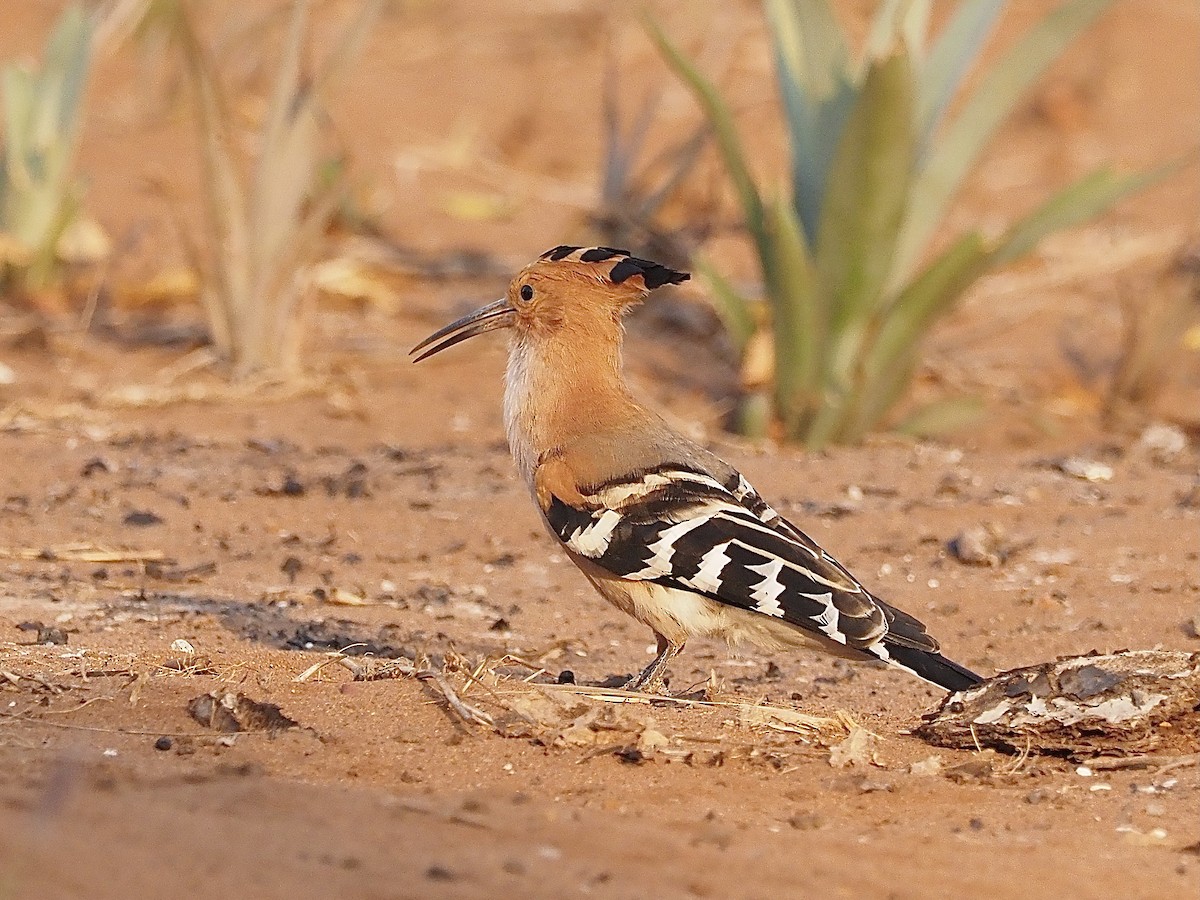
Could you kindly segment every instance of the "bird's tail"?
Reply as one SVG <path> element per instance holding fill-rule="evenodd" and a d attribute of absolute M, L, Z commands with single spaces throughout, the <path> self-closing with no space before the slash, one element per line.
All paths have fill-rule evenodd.
<path fill-rule="evenodd" d="M 886 647 L 889 662 L 900 667 L 922 679 L 949 691 L 965 690 L 983 682 L 983 678 L 977 674 L 945 657 L 939 653 L 891 642 L 885 637 L 883 643 Z"/>

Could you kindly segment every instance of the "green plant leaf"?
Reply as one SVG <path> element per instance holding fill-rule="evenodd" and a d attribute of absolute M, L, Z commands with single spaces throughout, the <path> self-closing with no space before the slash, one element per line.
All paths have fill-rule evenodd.
<path fill-rule="evenodd" d="M 776 196 L 767 204 L 767 228 L 773 259 L 767 293 L 771 307 L 775 357 L 775 383 L 776 405 L 785 428 L 790 432 L 799 427 L 817 404 L 823 364 L 821 351 L 827 326 L 818 286 L 796 215 L 787 198 Z"/>
<path fill-rule="evenodd" d="M 739 433 L 750 438 L 762 438 L 768 434 L 773 420 L 773 405 L 771 397 L 766 392 L 757 390 L 748 393 L 739 399 L 735 414 L 735 425 Z"/>
<path fill-rule="evenodd" d="M 644 19 L 647 32 L 668 64 L 690 89 L 711 124 L 728 173 L 737 193 L 747 225 L 760 247 L 765 242 L 763 208 L 761 199 L 750 172 L 733 117 L 714 85 L 694 66 L 670 40 L 651 17 Z"/>
<path fill-rule="evenodd" d="M 921 61 L 931 8 L 931 0 L 882 0 L 873 18 L 863 50 L 864 62 L 889 55 L 902 41 L 914 66 Z"/>
<path fill-rule="evenodd" d="M 857 388 L 855 393 L 841 417 L 838 429 L 831 438 L 843 443 L 855 443 L 862 440 L 868 433 L 878 427 L 890 409 L 904 396 L 912 381 L 920 359 L 918 345 L 912 345 L 901 353 L 886 370 L 879 373 L 863 386 Z"/>
<path fill-rule="evenodd" d="M 895 262 L 889 285 L 894 288 L 908 280 L 928 240 L 940 222 L 945 211 L 980 152 L 1029 88 L 1070 42 L 1110 5 L 1113 0 L 1067 0 L 1035 25 L 993 65 L 929 155 L 913 186 L 913 199 L 897 246 Z"/>
<path fill-rule="evenodd" d="M 806 94 L 819 100 L 831 96 L 836 90 L 839 81 L 850 74 L 849 52 L 843 32 L 828 0 L 766 0 L 766 11 L 773 38 L 784 62 Z"/>
<path fill-rule="evenodd" d="M 992 32 L 995 23 L 1005 4 L 1005 0 L 963 0 L 934 43 L 920 77 L 920 87 L 918 93 L 917 132 L 919 141 L 918 160 L 923 160 L 928 152 L 935 131 L 967 72 L 976 60 Z"/>
<path fill-rule="evenodd" d="M 12 234 L 31 251 L 33 261 L 21 275 L 27 286 L 40 287 L 51 279 L 57 260 L 54 252 L 59 237 L 78 212 L 82 189 L 73 171 L 92 54 L 93 27 L 82 6 L 74 2 L 63 11 L 46 43 L 41 63 L 35 70 L 18 65 L 5 65 L 1 78 L 4 97 L 3 166 L 0 176 L 0 230 Z"/>
<path fill-rule="evenodd" d="M 980 397 L 957 397 L 934 401 L 921 407 L 910 414 L 896 426 L 896 430 L 901 433 L 924 438 L 938 437 L 975 425 L 985 414 L 985 405 Z"/>
<path fill-rule="evenodd" d="M 81 3 L 72 3 L 63 13 L 57 23 L 47 46 L 42 68 L 43 88 L 49 96 L 46 110 L 49 120 L 45 124 L 49 134 L 63 135 L 72 144 L 82 122 L 79 111 L 83 102 L 91 67 L 93 26 Z"/>
<path fill-rule="evenodd" d="M 907 287 L 887 310 L 882 310 L 873 318 L 856 371 L 853 408 L 846 416 L 847 424 L 842 433 L 843 440 L 856 440 L 879 423 L 907 387 L 918 358 L 920 344 L 932 323 L 949 310 L 966 289 L 987 268 L 988 252 L 984 240 L 976 231 L 964 235 L 938 257 Z"/>
<path fill-rule="evenodd" d="M 894 246 L 904 214 L 912 168 L 913 83 L 906 53 L 901 49 L 887 59 L 870 62 L 861 93 L 848 120 L 831 169 L 815 257 L 816 266 L 831 302 L 830 327 L 835 337 L 852 323 L 859 322 L 876 307 L 891 264 Z"/>
<path fill-rule="evenodd" d="M 32 144 L 32 132 L 31 123 L 35 100 L 35 85 L 33 73 L 19 66 L 7 66 L 2 73 L 2 83 L 4 110 L 4 169 L 3 176 L 9 194 L 13 200 L 26 196 L 33 185 L 33 176 L 29 169 Z M 4 229 L 16 232 L 14 210 L 7 210 L 3 221 Z"/>
<path fill-rule="evenodd" d="M 692 261 L 698 273 L 709 283 L 711 303 L 730 337 L 739 356 L 756 330 L 757 324 L 751 304 L 706 258 L 698 257 Z"/>
<path fill-rule="evenodd" d="M 1176 162 L 1150 170 L 1122 175 L 1105 168 L 1091 173 L 1062 189 L 1030 214 L 1011 226 L 992 250 L 988 262 L 989 267 L 1004 265 L 1030 252 L 1042 238 L 1051 233 L 1080 225 L 1101 214 L 1123 198 L 1139 191 L 1178 170 L 1181 164 Z"/>
<path fill-rule="evenodd" d="M 889 308 L 876 317 L 872 330 L 875 336 L 870 342 L 866 370 L 871 379 L 883 375 L 904 352 L 918 343 L 933 322 L 948 311 L 952 304 L 989 265 L 989 252 L 984 240 L 978 232 L 971 231 L 965 234 L 930 263 L 922 273 L 904 289 Z"/>
<path fill-rule="evenodd" d="M 815 246 L 830 167 L 846 121 L 857 95 L 840 26 L 825 0 L 772 0 L 766 4 L 769 28 L 775 55 L 778 84 L 787 120 L 792 164 L 793 202 L 799 214 L 808 246 Z"/>

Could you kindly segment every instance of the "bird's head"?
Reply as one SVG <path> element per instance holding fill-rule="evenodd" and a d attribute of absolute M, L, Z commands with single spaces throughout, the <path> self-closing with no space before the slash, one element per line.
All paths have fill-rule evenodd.
<path fill-rule="evenodd" d="M 514 329 L 519 340 L 539 341 L 566 338 L 584 339 L 619 333 L 619 320 L 629 308 L 644 299 L 651 290 L 667 284 L 679 284 L 691 276 L 631 255 L 628 251 L 603 247 L 583 248 L 563 245 L 548 251 L 524 269 L 512 280 L 505 296 L 440 329 L 412 349 L 411 354 L 421 352 L 416 362 L 476 335 L 499 329 Z"/>

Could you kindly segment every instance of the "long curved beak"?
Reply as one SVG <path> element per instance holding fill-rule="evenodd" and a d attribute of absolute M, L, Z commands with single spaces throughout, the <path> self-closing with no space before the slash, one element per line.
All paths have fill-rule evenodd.
<path fill-rule="evenodd" d="M 513 323 L 516 314 L 509 304 L 507 298 L 501 298 L 461 318 L 437 331 L 410 350 L 410 355 L 429 347 L 412 361 L 416 363 L 452 346 L 480 334 L 499 329 L 510 327 Z"/>

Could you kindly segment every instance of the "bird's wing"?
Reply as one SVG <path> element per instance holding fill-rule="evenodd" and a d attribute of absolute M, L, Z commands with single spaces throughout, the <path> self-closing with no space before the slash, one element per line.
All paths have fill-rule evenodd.
<path fill-rule="evenodd" d="M 677 466 L 662 466 L 595 485 L 557 491 L 547 485 L 538 495 L 549 526 L 567 548 L 622 579 L 648 581 L 701 594 L 721 602 L 779 619 L 842 644 L 888 659 L 880 642 L 894 630 L 904 645 L 935 652 L 938 646 L 917 621 L 879 601 L 811 539 L 777 515 L 740 476 L 727 485 L 705 472 Z"/>
<path fill-rule="evenodd" d="M 741 505 L 768 526 L 796 540 L 837 570 L 848 580 L 867 593 L 855 577 L 805 533 L 770 507 L 740 473 L 736 473 L 726 485 Z M 882 611 L 888 626 L 887 635 L 890 642 L 926 652 L 937 652 L 939 648 L 938 642 L 927 632 L 923 623 L 911 615 L 868 594 L 872 600 Z"/>

